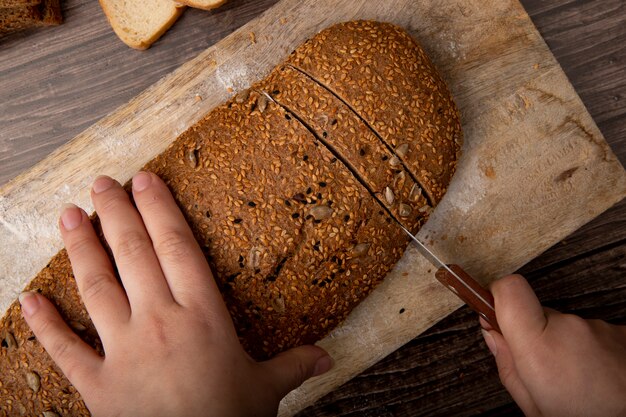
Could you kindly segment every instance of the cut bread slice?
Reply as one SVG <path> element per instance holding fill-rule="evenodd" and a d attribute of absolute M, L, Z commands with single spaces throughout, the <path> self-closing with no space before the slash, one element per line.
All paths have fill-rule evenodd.
<path fill-rule="evenodd" d="M 43 1 L 39 0 L 0 0 L 0 8 L 11 8 L 27 6 L 34 6 L 38 5 Z"/>
<path fill-rule="evenodd" d="M 0 33 L 12 32 L 13 31 L 37 26 L 41 20 L 41 13 L 39 5 L 31 6 L 9 8 L 4 8 L 0 9 Z"/>
<path fill-rule="evenodd" d="M 37 27 L 57 25 L 62 23 L 62 18 L 60 4 L 60 0 L 45 0 L 39 4 L 8 8 L 0 7 L 0 33 L 7 33 L 19 30 Z"/>
<path fill-rule="evenodd" d="M 109 22 L 117 36 L 127 45 L 136 49 L 146 49 L 166 31 L 167 31 L 183 12 L 185 7 L 170 0 L 98 0 Z"/>
<path fill-rule="evenodd" d="M 42 18 L 42 25 L 47 26 L 58 25 L 62 23 L 62 18 L 61 11 L 60 0 L 45 0 L 42 4 L 41 10 Z"/>
<path fill-rule="evenodd" d="M 208 10 L 216 8 L 224 4 L 228 0 L 176 0 L 176 2 L 182 4 L 186 5 L 190 7 Z"/>

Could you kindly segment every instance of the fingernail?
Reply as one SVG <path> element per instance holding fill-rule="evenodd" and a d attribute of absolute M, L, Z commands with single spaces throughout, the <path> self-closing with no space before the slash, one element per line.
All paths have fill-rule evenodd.
<path fill-rule="evenodd" d="M 34 292 L 25 291 L 27 292 L 22 292 L 19 296 L 19 300 L 24 316 L 31 316 L 35 313 L 39 306 L 39 301 Z"/>
<path fill-rule="evenodd" d="M 132 182 L 132 186 L 134 190 L 139 192 L 144 190 L 150 185 L 152 178 L 150 174 L 146 172 L 139 172 L 133 177 Z"/>
<path fill-rule="evenodd" d="M 99 176 L 94 182 L 92 188 L 95 193 L 100 193 L 109 189 L 115 184 L 114 180 L 107 176 Z"/>
<path fill-rule="evenodd" d="M 318 359 L 316 363 L 315 364 L 314 371 L 312 376 L 318 376 L 326 372 L 331 369 L 334 363 L 333 359 L 328 355 L 325 355 Z"/>
<path fill-rule="evenodd" d="M 61 209 L 61 221 L 65 230 L 69 231 L 74 229 L 78 227 L 82 222 L 82 211 L 75 205 L 71 203 L 64 203 Z"/>
<path fill-rule="evenodd" d="M 486 344 L 493 355 L 495 357 L 497 354 L 497 346 L 495 341 L 492 335 L 487 331 L 483 329 L 481 329 L 482 334 Z"/>
<path fill-rule="evenodd" d="M 486 330 L 492 330 L 493 328 L 490 324 L 490 323 L 486 321 L 483 317 L 479 315 L 479 322 L 482 328 Z"/>

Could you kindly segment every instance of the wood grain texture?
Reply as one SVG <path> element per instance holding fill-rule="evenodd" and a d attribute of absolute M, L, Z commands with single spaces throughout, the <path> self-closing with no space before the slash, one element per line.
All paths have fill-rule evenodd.
<path fill-rule="evenodd" d="M 68 0 L 65 5 L 66 23 L 63 27 L 13 35 L 0 40 L 0 174 L 0 182 L 4 182 L 22 171 L 178 66 L 269 7 L 274 1 L 245 2 L 233 1 L 223 8 L 209 13 L 189 10 L 151 50 L 141 53 L 129 50 L 114 37 L 94 2 Z M 303 413 L 309 415 L 507 415 L 517 411 L 498 382 L 493 363 L 482 343 L 474 315 L 461 309 Z M 626 158 L 625 130 L 626 96 L 624 64 L 626 57 L 624 26 L 624 1 L 536 1 L 525 0 L 524 4 L 568 75 L 610 144 L 623 163 Z M 584 314 L 623 322 L 626 312 L 623 304 L 625 217 L 626 204 L 622 202 L 524 268 L 541 298 L 552 306 L 577 309 Z M 433 43 L 430 53 L 438 57 Z M 595 275 L 601 278 L 590 281 L 587 277 Z"/>

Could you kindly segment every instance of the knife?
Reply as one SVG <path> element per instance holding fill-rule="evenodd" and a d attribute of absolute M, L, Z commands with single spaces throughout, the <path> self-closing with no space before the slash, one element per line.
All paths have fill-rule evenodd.
<path fill-rule="evenodd" d="M 493 294 L 484 288 L 458 265 L 454 264 L 446 264 L 439 259 L 431 250 L 411 233 L 402 224 L 396 222 L 412 240 L 420 253 L 424 257 L 437 268 L 435 275 L 438 280 L 451 291 L 455 294 L 480 316 L 489 323 L 494 330 L 501 332 L 496 319 Z"/>

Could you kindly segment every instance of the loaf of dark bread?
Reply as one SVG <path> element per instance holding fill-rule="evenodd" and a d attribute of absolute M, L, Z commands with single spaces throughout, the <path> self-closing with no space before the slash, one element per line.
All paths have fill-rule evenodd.
<path fill-rule="evenodd" d="M 390 24 L 362 21 L 333 25 L 299 48 L 266 78 L 214 110 L 180 136 L 167 150 L 144 166 L 165 180 L 187 219 L 212 268 L 245 350 L 260 360 L 294 346 L 319 340 L 337 325 L 381 282 L 403 253 L 409 240 L 395 220 L 416 233 L 443 195 L 453 173 L 461 137 L 458 112 L 442 79 L 416 42 L 401 29 Z M 4 340 L 0 356 L 0 388 L 7 411 L 34 414 L 52 410 L 59 414 L 88 414 L 78 394 L 47 356 L 23 320 L 16 301 L 1 322 L 0 335 Z M 54 301 L 65 318 L 85 340 L 101 351 L 97 334 L 80 300 L 66 252 L 61 250 L 26 288 L 39 291 Z M 26 382 L 35 378 L 40 382 L 36 390 Z"/>

